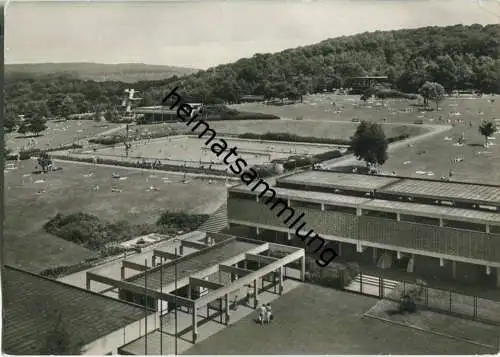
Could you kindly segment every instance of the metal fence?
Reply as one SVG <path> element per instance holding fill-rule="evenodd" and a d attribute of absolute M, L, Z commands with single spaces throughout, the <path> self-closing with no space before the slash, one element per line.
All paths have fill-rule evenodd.
<path fill-rule="evenodd" d="M 483 322 L 500 326 L 500 301 L 491 300 L 474 295 L 468 295 L 448 289 L 437 288 L 428 286 L 423 282 L 396 281 L 377 276 L 360 273 L 345 289 L 351 291 L 383 298 L 397 302 L 400 302 L 405 295 L 410 296 L 417 306 L 421 308 L 433 311 L 450 314 Z"/>

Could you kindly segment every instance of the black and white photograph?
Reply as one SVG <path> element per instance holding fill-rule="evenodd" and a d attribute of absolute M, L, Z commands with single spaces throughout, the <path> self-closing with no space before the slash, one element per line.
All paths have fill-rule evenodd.
<path fill-rule="evenodd" d="M 2 4 L 1 48 L 4 54 L 0 161 L 3 168 L 1 218 L 1 352 L 6 355 L 497 355 L 500 351 L 500 19 L 500 0 L 90 0 L 86 1 L 4 0 Z"/>

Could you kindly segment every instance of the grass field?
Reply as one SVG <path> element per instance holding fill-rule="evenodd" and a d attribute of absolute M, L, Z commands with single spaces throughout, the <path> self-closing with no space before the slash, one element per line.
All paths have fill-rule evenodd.
<path fill-rule="evenodd" d="M 100 167 L 92 169 L 94 176 L 86 177 L 92 167 L 78 164 L 62 164 L 64 172 L 53 172 L 42 176 L 30 174 L 34 167 L 34 163 L 30 161 L 22 161 L 18 169 L 5 173 L 6 208 L 4 253 L 7 262 L 33 271 L 39 271 L 49 267 L 74 264 L 88 257 L 93 253 L 85 249 L 44 232 L 42 227 L 44 223 L 58 212 L 65 213 L 84 211 L 104 219 L 113 221 L 126 220 L 133 224 L 138 223 L 155 222 L 161 212 L 166 210 L 196 213 L 212 213 L 226 198 L 226 187 L 222 184 L 211 184 L 198 180 L 194 180 L 186 184 L 181 183 L 183 177 L 159 173 L 154 177 L 150 177 L 151 173 L 134 170 Z M 128 179 L 118 180 L 112 178 L 113 171 Z M 113 185 L 124 192 L 111 192 Z M 160 191 L 148 190 L 151 186 L 157 187 Z M 96 186 L 100 186 L 98 191 L 92 190 Z M 43 178 L 45 182 L 36 182 Z M 168 176 L 168 180 L 162 179 Z"/>
<path fill-rule="evenodd" d="M 360 100 L 360 96 L 342 96 L 330 94 L 318 94 L 304 97 L 304 103 L 282 106 L 274 106 L 257 103 L 248 103 L 231 106 L 237 110 L 258 112 L 278 115 L 283 118 L 294 119 L 301 116 L 303 119 L 318 120 L 350 121 L 354 118 L 380 122 L 385 118 L 387 123 L 413 123 L 418 119 L 422 119 L 424 123 L 431 124 L 441 116 L 445 118 L 471 120 L 476 123 L 482 119 L 491 119 L 500 118 L 500 98 L 487 96 L 479 99 L 457 98 L 447 97 L 440 105 L 440 111 L 425 112 L 420 109 L 410 112 L 403 112 L 403 110 L 414 109 L 411 105 L 416 104 L 417 100 L 393 99 L 388 99 L 365 104 Z M 491 102 L 492 98 L 497 100 Z M 460 112 L 460 116 L 455 115 Z"/>
<path fill-rule="evenodd" d="M 493 353 L 493 349 L 479 346 L 462 341 L 447 338 L 362 316 L 362 315 L 376 303 L 377 299 L 339 291 L 308 284 L 304 284 L 287 293 L 272 303 L 275 320 L 269 325 L 261 327 L 254 322 L 255 314 L 249 316 L 184 352 L 189 355 L 206 354 L 316 354 L 468 354 L 476 354 Z M 469 330 L 473 333 L 481 333 L 473 325 L 465 323 L 461 325 L 463 330 Z"/>
<path fill-rule="evenodd" d="M 7 146 L 10 149 L 16 151 L 24 147 L 28 147 L 30 140 L 34 139 L 36 142 L 33 147 L 43 149 L 53 148 L 71 144 L 79 140 L 91 137 L 95 135 L 120 126 L 120 124 L 108 123 L 102 123 L 86 120 L 72 120 L 70 121 L 59 122 L 51 121 L 47 122 L 48 129 L 41 136 L 34 138 L 27 138 L 17 133 L 10 133 L 5 135 Z"/>

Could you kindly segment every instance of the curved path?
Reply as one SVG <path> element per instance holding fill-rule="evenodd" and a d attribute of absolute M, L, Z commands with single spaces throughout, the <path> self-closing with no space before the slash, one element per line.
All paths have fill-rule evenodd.
<path fill-rule="evenodd" d="M 450 125 L 434 125 L 432 126 L 428 125 L 425 127 L 432 127 L 432 131 L 416 136 L 389 144 L 388 151 L 389 153 L 398 149 L 405 146 L 428 139 L 432 137 L 443 133 L 449 131 L 453 127 Z M 364 165 L 364 162 L 356 159 L 356 157 L 352 154 L 336 159 L 328 160 L 322 163 L 327 169 L 342 166 L 346 166 L 355 164 L 359 164 Z"/>

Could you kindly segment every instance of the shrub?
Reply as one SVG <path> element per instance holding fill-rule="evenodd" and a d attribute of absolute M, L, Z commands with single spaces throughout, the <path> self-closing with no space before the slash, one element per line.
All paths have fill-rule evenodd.
<path fill-rule="evenodd" d="M 350 145 L 350 140 L 338 139 L 320 138 L 305 136 L 299 136 L 294 134 L 286 133 L 279 133 L 268 132 L 264 134 L 249 133 L 245 133 L 238 135 L 238 138 L 250 139 L 265 140 L 275 141 L 298 142 L 317 143 L 322 144 L 345 145 Z"/>
<path fill-rule="evenodd" d="M 105 136 L 88 139 L 89 143 L 99 144 L 104 145 L 113 145 L 124 142 L 124 136 L 120 135 L 116 135 L 112 136 Z"/>
<path fill-rule="evenodd" d="M 24 151 L 24 150 L 19 152 L 19 159 L 22 160 L 28 160 L 33 156 L 37 155 L 39 152 L 39 150 L 28 150 Z"/>
<path fill-rule="evenodd" d="M 163 226 L 177 229 L 178 230 L 195 230 L 201 225 L 208 219 L 209 215 L 201 214 L 202 215 L 194 214 L 189 214 L 181 212 L 168 212 L 168 211 L 161 214 L 160 218 L 157 220 L 156 225 L 159 226 Z"/>

